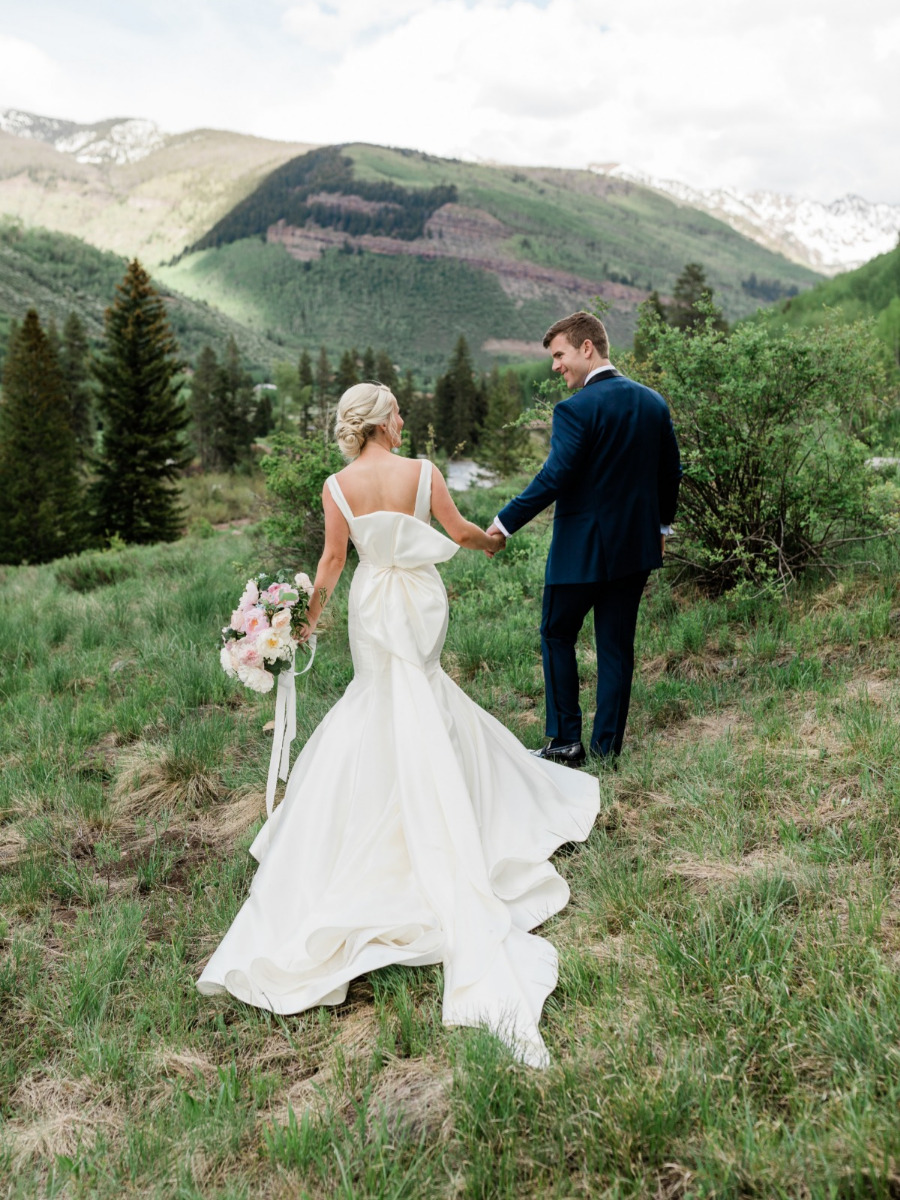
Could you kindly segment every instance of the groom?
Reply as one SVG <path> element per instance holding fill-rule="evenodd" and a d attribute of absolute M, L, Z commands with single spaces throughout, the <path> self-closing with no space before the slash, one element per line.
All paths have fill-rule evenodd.
<path fill-rule="evenodd" d="M 609 760 L 621 752 L 629 704 L 634 661 L 634 638 L 640 597 L 652 569 L 661 567 L 666 535 L 674 517 L 681 475 L 679 451 L 667 405 L 658 393 L 623 376 L 610 364 L 608 336 L 600 319 L 581 311 L 552 324 L 542 342 L 552 356 L 552 366 L 574 393 L 554 407 L 549 457 L 528 487 L 502 509 L 487 532 L 509 537 L 555 500 L 553 535 L 546 567 L 541 630 L 548 744 L 536 755 L 575 767 L 585 761 L 575 644 L 586 614 L 593 609 L 597 654 L 597 698 L 589 750 Z"/>

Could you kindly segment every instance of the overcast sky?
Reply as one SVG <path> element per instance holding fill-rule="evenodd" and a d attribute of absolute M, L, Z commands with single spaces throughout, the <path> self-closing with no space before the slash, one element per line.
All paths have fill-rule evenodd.
<path fill-rule="evenodd" d="M 893 0 L 581 0 L 130 0 L 0 0 L 0 105 L 87 123 L 115 115 L 148 117 L 172 133 L 203 125 L 304 142 L 366 141 L 425 150 L 440 155 L 522 164 L 584 167 L 593 162 L 617 162 L 694 184 L 774 189 L 828 201 L 852 191 L 869 199 L 900 203 L 900 4 Z"/>

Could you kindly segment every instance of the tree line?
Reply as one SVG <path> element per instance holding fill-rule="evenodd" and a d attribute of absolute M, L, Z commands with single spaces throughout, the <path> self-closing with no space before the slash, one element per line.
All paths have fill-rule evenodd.
<path fill-rule="evenodd" d="M 406 454 L 466 452 L 503 471 L 513 467 L 528 435 L 512 423 L 522 410 L 523 389 L 514 371 L 477 374 L 465 339 L 461 337 L 446 370 L 430 392 L 419 389 L 411 371 L 402 372 L 385 349 L 345 350 L 333 363 L 323 345 L 315 358 L 305 350 L 296 362 L 276 365 L 274 385 L 255 385 L 232 337 L 221 352 L 203 346 L 192 372 L 182 360 L 163 300 L 138 260 L 131 262 L 106 313 L 102 344 L 91 348 L 81 316 L 70 313 L 61 333 L 32 309 L 11 328 L 3 369 L 0 408 L 0 483 L 6 502 L 0 529 L 0 563 L 35 563 L 115 542 L 144 543 L 177 539 L 184 530 L 178 480 L 188 469 L 233 471 L 252 467 L 259 452 L 257 442 L 271 435 L 329 441 L 336 402 L 345 389 L 364 379 L 377 379 L 394 390 L 407 421 Z"/>

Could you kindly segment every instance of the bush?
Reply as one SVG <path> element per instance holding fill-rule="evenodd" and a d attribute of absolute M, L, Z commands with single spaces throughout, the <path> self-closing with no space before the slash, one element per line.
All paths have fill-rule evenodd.
<path fill-rule="evenodd" d="M 326 478 L 346 465 L 334 443 L 324 441 L 321 434 L 304 437 L 292 434 L 277 434 L 271 440 L 271 452 L 261 463 L 269 494 L 270 512 L 263 525 L 265 535 L 273 547 L 299 556 L 312 554 L 318 557 L 324 540 L 324 522 L 321 494 Z"/>
<path fill-rule="evenodd" d="M 876 479 L 866 465 L 867 448 L 854 431 L 884 384 L 874 337 L 868 324 L 774 334 L 764 320 L 739 326 L 730 336 L 716 330 L 709 311 L 702 327 L 689 332 L 668 328 L 649 312 L 644 315 L 641 333 L 649 353 L 645 361 L 631 364 L 631 374 L 661 391 L 671 405 L 685 469 L 677 518 L 681 539 L 672 556 L 689 565 L 709 593 L 718 594 L 739 584 L 786 586 L 809 566 L 834 566 L 834 551 L 844 543 L 882 534 L 888 526 L 872 492 Z"/>

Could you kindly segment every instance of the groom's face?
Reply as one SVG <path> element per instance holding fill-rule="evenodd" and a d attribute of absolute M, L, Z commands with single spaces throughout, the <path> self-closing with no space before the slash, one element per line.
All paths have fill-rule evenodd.
<path fill-rule="evenodd" d="M 549 346 L 552 362 L 552 370 L 562 375 L 570 390 L 574 390 L 582 386 L 590 368 L 593 352 L 593 343 L 587 340 L 579 347 L 573 346 L 569 341 L 565 333 L 559 333 L 552 340 Z"/>

